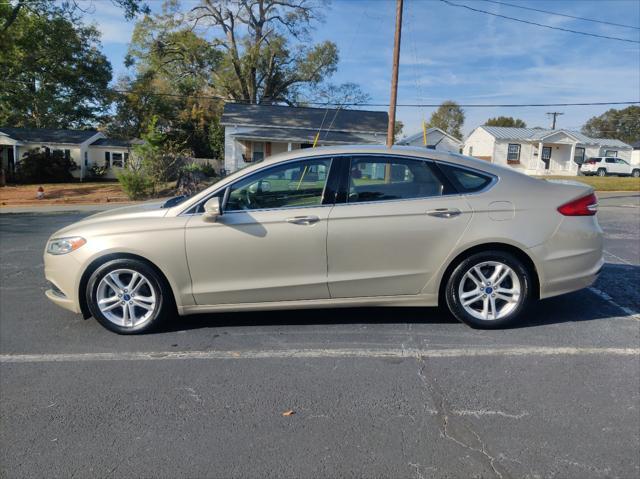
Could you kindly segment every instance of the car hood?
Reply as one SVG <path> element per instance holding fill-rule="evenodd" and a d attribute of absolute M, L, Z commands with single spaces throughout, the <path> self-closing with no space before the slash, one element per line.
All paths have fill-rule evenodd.
<path fill-rule="evenodd" d="M 162 208 L 164 201 L 154 201 L 136 205 L 116 208 L 98 213 L 90 216 L 59 230 L 52 235 L 51 238 L 62 237 L 71 233 L 77 233 L 77 231 L 86 227 L 109 222 L 114 222 L 147 218 L 155 218 L 164 217 L 169 210 Z"/>

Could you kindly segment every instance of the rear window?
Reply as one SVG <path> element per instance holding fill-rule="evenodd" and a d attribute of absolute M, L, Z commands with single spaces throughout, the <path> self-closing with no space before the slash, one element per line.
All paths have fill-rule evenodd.
<path fill-rule="evenodd" d="M 471 193 L 479 191 L 487 187 L 491 182 L 493 178 L 490 175 L 484 174 L 474 171 L 445 164 L 438 164 L 438 165 L 458 192 L 463 193 Z"/>

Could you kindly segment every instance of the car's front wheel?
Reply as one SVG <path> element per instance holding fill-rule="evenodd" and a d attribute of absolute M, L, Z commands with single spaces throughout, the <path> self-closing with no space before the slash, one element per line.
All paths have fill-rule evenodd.
<path fill-rule="evenodd" d="M 117 259 L 107 262 L 96 269 L 89 279 L 86 292 L 86 301 L 93 316 L 106 328 L 120 334 L 131 334 L 147 332 L 156 327 L 167 315 L 170 304 L 168 292 L 160 275 L 150 266 L 142 261 L 134 259 Z"/>
<path fill-rule="evenodd" d="M 445 295 L 448 308 L 455 317 L 473 327 L 486 329 L 505 327 L 515 323 L 526 307 L 531 297 L 532 283 L 531 274 L 526 266 L 516 257 L 508 253 L 500 251 L 488 251 L 474 254 L 461 261 L 453 271 L 448 280 Z"/>
<path fill-rule="evenodd" d="M 631 176 L 636 178 L 640 177 L 640 169 L 634 169 L 631 174 Z"/>

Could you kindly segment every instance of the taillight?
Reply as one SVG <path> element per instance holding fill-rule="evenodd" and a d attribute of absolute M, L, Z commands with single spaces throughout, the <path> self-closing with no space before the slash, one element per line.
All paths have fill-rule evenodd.
<path fill-rule="evenodd" d="M 598 203 L 597 196 L 593 193 L 577 199 L 558 207 L 558 211 L 565 216 L 592 216 L 597 213 Z"/>

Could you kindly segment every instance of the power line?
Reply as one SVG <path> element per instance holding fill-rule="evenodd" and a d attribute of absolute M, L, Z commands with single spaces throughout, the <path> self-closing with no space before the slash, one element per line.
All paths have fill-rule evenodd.
<path fill-rule="evenodd" d="M 632 101 L 576 102 L 550 103 L 507 103 L 485 104 L 468 104 L 462 103 L 457 106 L 468 108 L 494 108 L 501 107 L 508 108 L 531 107 L 559 107 L 582 106 L 632 105 L 640 105 L 640 100 Z M 252 104 L 249 100 L 236 99 L 215 95 L 194 95 L 174 93 L 156 92 L 138 92 L 134 90 L 120 89 L 111 89 L 112 92 L 123 94 L 134 93 L 138 93 L 144 96 L 152 96 L 217 100 L 232 103 Z M 304 105 L 319 105 L 324 107 L 331 106 L 357 106 L 380 107 L 388 107 L 389 103 L 359 102 L 338 102 L 316 101 L 305 101 Z M 437 107 L 441 106 L 442 102 L 437 103 L 411 103 L 397 104 L 398 107 L 413 107 L 417 108 L 432 107 Z M 27 81 L 15 80 L 4 80 L 5 82 L 18 83 L 28 85 L 33 84 Z M 306 106 L 274 105 L 275 106 L 289 106 L 293 108 L 303 108 Z"/>
<path fill-rule="evenodd" d="M 640 44 L 640 41 L 623 38 L 604 35 L 558 27 L 517 18 L 475 8 L 465 5 L 452 2 L 448 0 L 439 0 L 442 2 L 450 6 L 467 9 L 468 10 L 493 16 L 518 22 L 545 28 L 556 30 L 587 36 L 605 39 L 620 41 L 630 43 Z"/>
<path fill-rule="evenodd" d="M 548 14 L 558 16 L 579 20 L 608 25 L 639 30 L 640 30 L 640 27 L 629 25 L 622 24 L 600 20 L 593 19 L 555 12 L 539 9 L 529 7 L 510 3 L 493 0 L 482 0 L 489 3 L 491 3 L 516 8 Z"/>

